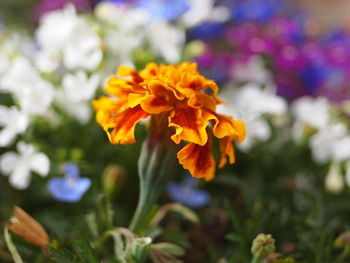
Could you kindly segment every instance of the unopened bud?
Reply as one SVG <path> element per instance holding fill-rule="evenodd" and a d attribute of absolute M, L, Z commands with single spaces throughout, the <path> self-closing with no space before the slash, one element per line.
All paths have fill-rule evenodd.
<path fill-rule="evenodd" d="M 11 231 L 20 236 L 28 242 L 41 247 L 47 246 L 51 242 L 48 235 L 42 226 L 23 210 L 20 207 L 14 206 L 13 211 L 13 215 L 8 223 L 6 223 L 6 227 Z"/>
<path fill-rule="evenodd" d="M 124 168 L 120 165 L 110 164 L 104 170 L 102 176 L 102 185 L 104 190 L 106 194 L 111 195 L 112 195 L 118 191 L 122 185 L 125 179 L 126 172 Z"/>
<path fill-rule="evenodd" d="M 185 48 L 185 54 L 190 58 L 192 58 L 201 55 L 205 50 L 205 45 L 202 41 L 196 40 L 195 41 L 191 41 Z"/>
<path fill-rule="evenodd" d="M 254 240 L 252 246 L 251 251 L 253 255 L 258 257 L 261 258 L 265 258 L 269 255 L 275 252 L 275 241 L 270 234 L 259 234 Z"/>
<path fill-rule="evenodd" d="M 338 193 L 342 191 L 344 187 L 344 179 L 342 173 L 341 173 L 339 164 L 335 163 L 333 163 L 330 168 L 325 180 L 325 187 L 328 192 L 334 193 Z"/>
<path fill-rule="evenodd" d="M 346 246 L 350 245 L 350 232 L 345 232 L 341 234 L 340 234 L 335 241 L 335 246 L 341 248 L 345 247 Z"/>

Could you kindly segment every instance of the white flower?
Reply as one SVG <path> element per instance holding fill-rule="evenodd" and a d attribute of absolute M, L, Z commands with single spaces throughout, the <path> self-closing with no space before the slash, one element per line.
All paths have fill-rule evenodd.
<path fill-rule="evenodd" d="M 107 71 L 109 66 L 110 70 L 115 70 L 116 65 L 125 64 L 132 65 L 132 52 L 137 48 L 141 46 L 144 39 L 143 40 L 144 31 L 136 34 L 120 32 L 119 30 L 115 29 L 107 29 L 105 37 L 105 44 L 107 48 L 111 55 L 108 58 L 106 62 L 111 65 L 105 66 Z"/>
<path fill-rule="evenodd" d="M 39 74 L 26 58 L 22 57 L 18 57 L 13 63 L 6 73 L 3 75 L 0 88 L 13 94 L 13 95 L 18 101 L 20 105 L 23 112 L 34 115 L 45 115 L 53 99 L 54 95 L 54 90 L 51 84 L 41 78 Z"/>
<path fill-rule="evenodd" d="M 341 173 L 339 164 L 335 163 L 331 165 L 328 173 L 325 180 L 325 186 L 326 190 L 333 193 L 337 193 L 341 192 L 344 186 L 344 179 L 342 173 Z"/>
<path fill-rule="evenodd" d="M 271 83 L 272 79 L 271 73 L 265 68 L 263 64 L 263 60 L 258 56 L 252 56 L 246 63 L 242 64 L 238 64 L 234 66 L 232 73 L 232 79 L 238 82 L 251 82 L 261 84 L 267 84 Z"/>
<path fill-rule="evenodd" d="M 132 65 L 132 52 L 143 44 L 145 40 L 147 22 L 149 19 L 149 15 L 144 11 L 136 9 L 127 9 L 109 2 L 100 2 L 95 10 L 96 16 L 110 25 L 104 28 L 104 44 L 109 55 L 106 60 L 105 65 L 106 73 L 109 69 L 114 71 L 117 65 L 124 64 Z"/>
<path fill-rule="evenodd" d="M 18 189 L 24 189 L 28 187 L 31 179 L 31 171 L 38 173 L 40 176 L 44 176 L 48 175 L 50 163 L 48 157 L 42 153 L 38 153 L 32 145 L 22 142 L 17 143 L 17 149 L 19 153 L 12 152 L 8 152 L 4 154 L 0 157 L 0 169 L 4 175 L 9 175 L 9 181 L 12 186 Z"/>
<path fill-rule="evenodd" d="M 114 25 L 122 32 L 126 33 L 127 32 L 136 32 L 140 31 L 145 28 L 150 20 L 151 19 L 150 14 L 146 11 L 141 9 L 135 8 L 130 9 L 122 5 L 117 5 L 111 2 L 105 1 L 101 1 L 103 2 L 98 3 L 94 10 L 96 17 L 104 22 Z"/>
<path fill-rule="evenodd" d="M 271 137 L 271 128 L 264 118 L 266 114 L 274 116 L 283 116 L 287 110 L 287 105 L 284 99 L 275 95 L 273 88 L 269 88 L 261 89 L 258 85 L 252 84 L 248 84 L 239 89 L 231 90 L 221 95 L 228 103 L 224 106 L 220 106 L 218 109 L 221 113 L 237 117 L 245 122 L 247 133 L 246 140 L 238 146 L 244 150 L 249 150 L 254 141 L 265 141 Z"/>
<path fill-rule="evenodd" d="M 103 55 L 101 48 L 100 50 L 101 41 L 97 35 L 91 30 L 87 24 L 81 25 L 71 37 L 69 42 L 67 42 L 63 50 L 63 61 L 65 66 L 69 69 L 74 69 L 81 68 L 86 69 L 91 71 L 97 67 L 100 63 L 102 59 Z"/>
<path fill-rule="evenodd" d="M 90 101 L 93 97 L 98 86 L 100 78 L 97 74 L 93 74 L 89 79 L 84 71 L 79 71 L 75 74 L 68 74 L 64 76 L 62 83 L 63 88 L 61 92 L 59 92 L 56 99 L 63 109 L 70 115 L 78 119 L 81 123 L 85 123 L 89 120 L 91 116 L 91 112 Z"/>
<path fill-rule="evenodd" d="M 43 49 L 36 53 L 35 62 L 35 64 L 40 71 L 43 72 L 51 72 L 55 71 L 58 67 L 60 63 L 60 53 L 58 50 L 52 49 Z"/>
<path fill-rule="evenodd" d="M 72 34 L 81 22 L 77 16 L 75 9 L 73 5 L 67 5 L 64 9 L 58 10 L 53 11 L 48 13 L 41 19 L 40 24 L 36 32 L 36 39 L 41 48 L 46 49 L 62 49 L 68 41 L 70 41 Z"/>
<path fill-rule="evenodd" d="M 291 111 L 295 118 L 296 119 L 293 125 L 292 130 L 292 136 L 296 142 L 301 142 L 305 135 L 305 129 L 309 127 L 319 130 L 326 126 L 330 121 L 330 114 L 331 106 L 329 102 L 326 98 L 322 97 L 314 98 L 307 96 L 305 96 L 294 101 L 291 106 Z"/>
<path fill-rule="evenodd" d="M 82 69 L 93 70 L 100 64 L 103 54 L 101 48 L 101 42 L 99 38 L 87 21 L 77 15 L 73 5 L 67 5 L 64 9 L 51 12 L 44 16 L 36 32 L 36 39 L 41 49 L 38 53 L 36 59 L 36 63 L 39 69 L 44 72 L 50 72 L 58 68 L 61 62 L 69 69 L 84 68 Z"/>
<path fill-rule="evenodd" d="M 0 132 L 0 147 L 8 146 L 15 139 L 16 135 L 21 133 L 24 132 L 28 125 L 28 119 L 26 115 L 22 112 L 20 112 L 17 108 L 13 106 L 9 108 L 5 106 L 0 105 L 0 126 L 4 127 Z"/>
<path fill-rule="evenodd" d="M 180 59 L 181 51 L 183 47 L 185 40 L 185 32 L 165 22 L 164 23 L 158 22 L 160 23 L 155 24 L 148 29 L 147 37 L 150 43 L 151 49 L 157 54 L 161 55 L 167 62 L 172 63 L 177 63 Z"/>
<path fill-rule="evenodd" d="M 306 125 L 319 129 L 325 127 L 329 121 L 329 113 L 331 108 L 330 104 L 327 99 L 323 97 L 314 98 L 307 96 L 301 98 L 294 101 L 291 107 L 292 108 L 292 112 L 296 119 Z"/>
<path fill-rule="evenodd" d="M 191 8 L 181 17 L 182 22 L 188 27 L 194 26 L 202 22 L 207 21 L 224 22 L 230 18 L 230 12 L 225 7 L 221 6 L 214 6 L 214 0 L 189 0 L 190 4 L 189 4 Z"/>
<path fill-rule="evenodd" d="M 98 74 L 94 74 L 88 79 L 86 72 L 79 71 L 75 74 L 68 74 L 64 76 L 63 81 L 63 88 L 68 99 L 72 102 L 76 102 L 87 101 L 92 99 L 98 86 L 100 78 Z"/>
<path fill-rule="evenodd" d="M 336 124 L 331 124 L 319 130 L 316 134 L 311 137 L 310 141 L 310 145 L 313 157 L 315 161 L 322 164 L 332 160 L 337 161 L 342 161 L 350 159 L 350 135 L 347 130 L 346 126 L 342 123 L 334 123 Z"/>

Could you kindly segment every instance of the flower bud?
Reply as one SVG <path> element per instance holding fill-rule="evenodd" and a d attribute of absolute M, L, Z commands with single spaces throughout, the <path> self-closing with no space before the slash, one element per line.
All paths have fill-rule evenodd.
<path fill-rule="evenodd" d="M 198 40 L 194 40 L 196 41 L 192 41 L 186 45 L 184 52 L 186 57 L 188 57 L 188 59 L 190 59 L 197 56 L 201 55 L 205 50 L 205 46 L 203 42 Z"/>
<path fill-rule="evenodd" d="M 330 168 L 325 180 L 325 187 L 328 192 L 334 193 L 338 193 L 342 191 L 344 187 L 344 179 L 342 173 L 341 173 L 339 164 L 335 163 L 333 163 Z"/>
<path fill-rule="evenodd" d="M 339 235 L 335 241 L 335 246 L 341 248 L 346 247 L 344 246 L 349 246 L 350 244 L 350 232 L 344 232 Z"/>
<path fill-rule="evenodd" d="M 112 195 L 119 190 L 123 183 L 125 179 L 126 172 L 124 168 L 120 165 L 110 164 L 104 170 L 102 176 L 102 186 L 104 191 L 108 196 Z"/>
<path fill-rule="evenodd" d="M 29 215 L 19 207 L 14 206 L 13 211 L 13 215 L 8 223 L 6 223 L 6 227 L 11 231 L 20 236 L 28 242 L 41 247 L 47 246 L 50 242 L 48 235 L 42 226 Z"/>
<path fill-rule="evenodd" d="M 275 251 L 275 241 L 270 234 L 259 234 L 254 240 L 251 249 L 251 251 L 254 256 L 261 258 L 265 258 L 272 253 L 276 252 Z"/>

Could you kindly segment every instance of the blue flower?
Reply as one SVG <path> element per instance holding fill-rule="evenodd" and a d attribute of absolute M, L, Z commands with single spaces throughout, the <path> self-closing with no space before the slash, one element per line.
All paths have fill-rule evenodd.
<path fill-rule="evenodd" d="M 269 20 L 281 11 L 283 1 L 277 0 L 241 0 L 232 5 L 232 10 L 233 20 L 237 22 L 252 21 L 265 22 Z"/>
<path fill-rule="evenodd" d="M 199 190 L 196 185 L 196 179 L 188 175 L 181 183 L 170 182 L 167 186 L 167 191 L 169 196 L 173 201 L 181 203 L 191 208 L 197 208 L 202 207 L 208 204 L 210 200 L 210 196 L 207 192 L 203 190 Z"/>
<path fill-rule="evenodd" d="M 140 0 L 136 2 L 136 7 L 144 9 L 156 20 L 167 20 L 171 21 L 174 20 L 180 16 L 187 11 L 190 7 L 188 0 L 170 0 L 172 1 L 166 0 Z"/>
<path fill-rule="evenodd" d="M 192 29 L 189 33 L 190 37 L 194 39 L 207 40 L 220 36 L 222 33 L 224 28 L 222 24 L 217 23 L 213 22 L 206 22 Z"/>
<path fill-rule="evenodd" d="M 79 202 L 82 196 L 89 188 L 91 184 L 91 180 L 89 178 L 79 177 L 79 168 L 71 163 L 66 163 L 64 169 L 65 167 L 65 176 L 62 178 L 53 178 L 49 180 L 48 184 L 48 188 L 51 193 L 56 200 L 68 202 Z"/>

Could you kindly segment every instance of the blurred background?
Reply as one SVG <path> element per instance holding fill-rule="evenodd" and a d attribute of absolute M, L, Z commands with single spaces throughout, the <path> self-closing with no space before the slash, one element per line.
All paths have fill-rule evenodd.
<path fill-rule="evenodd" d="M 103 130 L 96 123 L 91 101 L 106 94 L 103 89 L 106 80 L 123 64 L 142 70 L 148 62 L 175 64 L 187 61 L 196 63 L 201 74 L 216 81 L 220 88 L 219 96 L 225 103 L 217 110 L 246 122 L 247 138 L 244 143 L 235 145 L 236 163 L 217 170 L 215 180 L 208 182 L 192 179 L 187 171 L 179 169 L 178 175 L 169 183 L 153 213 L 168 211 L 167 204 L 176 202 L 184 206 L 143 231 L 156 242 L 169 242 L 182 248 L 166 255 L 174 261 L 160 261 L 152 257 L 149 262 L 252 262 L 251 244 L 258 233 L 270 233 L 275 239 L 275 248 L 263 262 L 290 262 L 337 263 L 350 261 L 350 205 L 350 2 L 346 0 L 146 0 L 89 1 L 83 0 L 0 0 L 0 227 L 11 217 L 13 204 L 21 207 L 42 224 L 54 242 L 53 247 L 67 258 L 65 262 L 73 262 L 74 255 L 82 262 L 91 262 L 82 255 L 76 236 L 78 231 L 90 243 L 97 258 L 106 262 L 121 262 L 114 253 L 114 241 L 105 234 L 115 227 L 127 227 L 138 200 L 137 161 L 141 145 L 147 134 L 147 124 L 138 125 L 136 131 L 137 143 L 130 145 L 111 145 Z M 13 235 L 13 240 L 20 254 L 26 262 L 49 262 L 39 248 Z M 0 230 L 0 262 L 14 262 Z"/>

